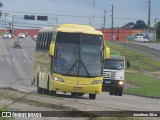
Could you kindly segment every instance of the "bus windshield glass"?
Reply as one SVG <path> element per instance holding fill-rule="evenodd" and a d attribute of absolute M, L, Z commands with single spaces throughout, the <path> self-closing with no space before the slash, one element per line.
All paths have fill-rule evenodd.
<path fill-rule="evenodd" d="M 103 37 L 100 35 L 95 35 L 79 33 L 71 33 L 59 32 L 57 35 L 55 55 L 54 58 L 54 64 L 53 68 L 55 73 L 58 73 L 63 75 L 74 76 L 79 76 L 90 77 L 101 76 L 102 74 L 102 63 L 101 63 L 103 44 Z"/>
<path fill-rule="evenodd" d="M 124 61 L 122 60 L 117 60 L 107 59 L 109 60 L 105 60 L 104 69 L 106 69 L 119 70 L 124 69 Z"/>

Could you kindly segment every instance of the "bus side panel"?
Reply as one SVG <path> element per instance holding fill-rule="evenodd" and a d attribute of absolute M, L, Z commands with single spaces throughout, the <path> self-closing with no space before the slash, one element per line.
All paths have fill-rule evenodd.
<path fill-rule="evenodd" d="M 34 75 L 35 73 L 36 79 L 36 81 L 39 80 L 38 82 L 39 84 L 37 85 L 41 88 L 43 88 L 47 89 L 47 87 L 50 71 L 50 58 L 48 54 L 49 53 L 40 52 L 36 52 L 36 57 L 35 55 L 36 59 L 36 63 L 34 63 L 38 66 L 35 66 L 35 70 L 36 68 Z"/>

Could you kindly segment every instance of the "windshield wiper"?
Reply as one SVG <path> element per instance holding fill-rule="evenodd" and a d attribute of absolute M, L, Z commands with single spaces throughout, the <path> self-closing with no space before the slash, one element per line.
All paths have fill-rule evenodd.
<path fill-rule="evenodd" d="M 74 67 L 77 63 L 79 61 L 76 60 L 75 62 L 68 71 L 67 74 L 68 76 L 69 74 Z"/>
<path fill-rule="evenodd" d="M 88 77 L 90 77 L 90 75 L 86 67 L 85 66 L 83 61 L 81 59 L 81 63 L 84 68 L 86 73 L 87 73 Z"/>
<path fill-rule="evenodd" d="M 88 77 L 90 77 L 90 75 L 86 67 L 85 66 L 85 65 L 81 59 L 79 62 L 80 65 L 81 63 L 84 68 L 85 72 L 86 72 Z M 74 67 L 75 67 L 78 62 L 78 61 L 77 59 L 68 71 L 66 75 L 70 75 L 69 74 Z M 78 69 L 80 69 L 79 67 Z"/>

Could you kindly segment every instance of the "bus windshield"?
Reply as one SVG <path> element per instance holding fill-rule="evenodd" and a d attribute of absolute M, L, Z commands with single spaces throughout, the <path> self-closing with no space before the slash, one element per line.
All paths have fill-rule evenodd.
<path fill-rule="evenodd" d="M 123 60 L 119 60 L 107 59 L 109 60 L 105 60 L 104 69 L 106 69 L 119 70 L 124 69 L 124 61 Z"/>
<path fill-rule="evenodd" d="M 59 32 L 57 35 L 56 46 L 56 50 L 54 60 L 54 64 L 53 68 L 55 73 L 58 73 L 63 75 L 76 76 L 93 77 L 102 75 L 102 63 L 101 63 L 103 43 L 103 37 L 100 35 L 95 35 L 79 33 L 67 33 Z"/>

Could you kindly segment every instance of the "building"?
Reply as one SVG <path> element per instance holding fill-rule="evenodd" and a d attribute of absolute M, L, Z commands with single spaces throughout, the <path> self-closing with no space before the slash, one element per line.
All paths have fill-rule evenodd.
<path fill-rule="evenodd" d="M 122 29 L 119 28 L 115 29 L 111 30 L 113 29 L 100 29 L 100 31 L 102 31 L 104 35 L 105 40 L 108 41 L 112 41 L 110 40 L 115 41 L 123 41 L 123 42 L 127 41 L 128 37 L 131 36 L 135 36 L 135 34 L 136 34 L 144 33 L 145 31 L 145 29 Z"/>

